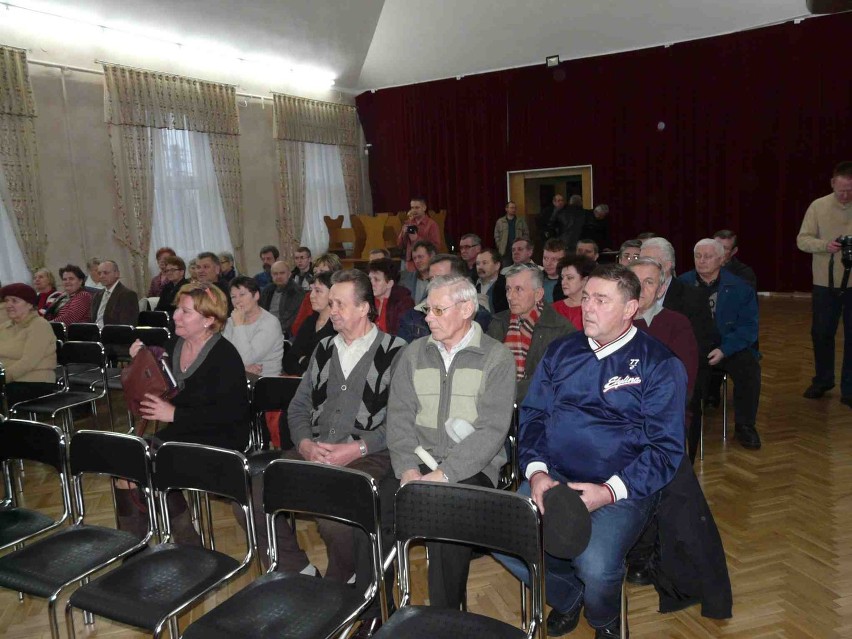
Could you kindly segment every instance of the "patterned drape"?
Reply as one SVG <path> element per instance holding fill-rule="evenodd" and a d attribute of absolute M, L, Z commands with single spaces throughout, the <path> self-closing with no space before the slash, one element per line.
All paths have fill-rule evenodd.
<path fill-rule="evenodd" d="M 5 188 L 0 189 L 5 206 L 12 216 L 12 225 L 28 265 L 32 270 L 44 265 L 46 239 L 38 178 L 39 174 L 35 132 L 36 109 L 28 74 L 26 51 L 0 46 L 0 161 L 6 181 Z"/>
<path fill-rule="evenodd" d="M 209 135 L 217 181 L 221 192 L 229 230 L 239 264 L 242 259 L 243 232 L 242 215 L 242 188 L 238 147 L 239 121 L 236 103 L 235 87 L 178 76 L 104 64 L 105 80 L 104 109 L 111 139 L 115 172 L 116 216 L 115 239 L 130 251 L 136 290 L 147 290 L 148 275 L 148 257 L 153 210 L 153 149 L 151 134 L 153 128 L 168 128 L 203 132 Z"/>
<path fill-rule="evenodd" d="M 304 141 L 276 140 L 276 148 L 279 165 L 279 213 L 276 223 L 279 235 L 281 257 L 289 263 L 293 262 L 295 248 L 300 245 L 304 218 L 305 198 L 305 160 Z"/>
<path fill-rule="evenodd" d="M 280 172 L 279 207 L 277 223 L 282 246 L 282 254 L 290 254 L 300 241 L 304 214 L 304 156 L 303 143 L 329 144 L 339 146 L 350 216 L 359 213 L 361 205 L 361 167 L 358 144 L 360 127 L 355 107 L 280 94 L 273 94 L 274 99 L 273 134 L 277 142 Z M 303 148 L 299 155 L 293 150 L 296 146 Z"/>

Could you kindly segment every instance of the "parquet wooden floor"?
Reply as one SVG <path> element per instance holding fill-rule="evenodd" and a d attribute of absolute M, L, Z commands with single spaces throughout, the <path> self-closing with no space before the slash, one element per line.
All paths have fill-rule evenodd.
<path fill-rule="evenodd" d="M 763 387 L 758 426 L 764 443 L 762 450 L 750 453 L 731 441 L 721 442 L 721 409 L 708 413 L 705 460 L 695 466 L 723 537 L 734 591 L 734 617 L 722 622 L 702 618 L 697 607 L 669 615 L 659 615 L 653 587 L 628 587 L 631 637 L 698 638 L 852 638 L 852 454 L 852 411 L 839 403 L 837 389 L 817 402 L 800 397 L 812 374 L 812 357 L 809 334 L 810 299 L 775 297 L 761 300 L 763 365 Z M 473 561 L 468 591 L 470 609 L 517 624 L 519 617 L 518 582 L 487 556 Z M 20 604 L 14 592 L 0 591 L 0 634 L 12 638 L 49 638 L 45 602 L 28 598 Z M 39 507 L 57 503 L 51 487 L 37 468 L 28 466 L 25 481 L 26 501 Z M 79 617 L 76 624 L 79 636 L 127 638 L 145 635 L 101 619 L 84 631 Z M 313 523 L 299 521 L 299 539 L 317 566 L 325 566 L 324 548 Z M 224 507 L 215 503 L 216 510 L 228 523 L 216 527 L 219 547 L 238 555 L 240 533 Z M 99 484 L 99 497 L 91 506 L 108 522 L 109 498 L 105 483 Z M 415 583 L 420 601 L 425 590 L 424 561 L 415 561 Z M 571 637 L 590 639 L 594 634 L 583 621 Z M 228 595 L 226 591 L 204 604 L 207 610 Z M 189 614 L 180 622 L 183 629 L 189 621 Z"/>

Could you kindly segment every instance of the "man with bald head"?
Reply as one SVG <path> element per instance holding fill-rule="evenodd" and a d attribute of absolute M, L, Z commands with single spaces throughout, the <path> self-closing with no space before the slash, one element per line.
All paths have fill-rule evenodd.
<path fill-rule="evenodd" d="M 283 334 L 289 337 L 291 327 L 304 297 L 305 291 L 291 277 L 291 268 L 285 261 L 276 261 L 271 268 L 272 283 L 265 287 L 261 292 L 260 305 L 275 316 L 279 320 Z"/>
<path fill-rule="evenodd" d="M 116 262 L 112 260 L 103 260 L 97 267 L 98 278 L 103 287 L 93 296 L 90 314 L 90 321 L 96 323 L 101 329 L 106 324 L 112 324 L 135 325 L 139 314 L 139 306 L 137 293 L 123 285 L 120 281 L 120 271 Z"/>

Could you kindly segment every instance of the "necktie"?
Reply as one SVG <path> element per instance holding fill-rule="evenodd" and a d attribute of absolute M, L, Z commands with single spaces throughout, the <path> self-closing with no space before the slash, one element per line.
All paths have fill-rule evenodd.
<path fill-rule="evenodd" d="M 104 317 L 105 311 L 108 301 L 110 294 L 111 294 L 109 290 L 105 289 L 98 311 L 97 315 L 96 322 L 101 329 L 104 325 Z"/>

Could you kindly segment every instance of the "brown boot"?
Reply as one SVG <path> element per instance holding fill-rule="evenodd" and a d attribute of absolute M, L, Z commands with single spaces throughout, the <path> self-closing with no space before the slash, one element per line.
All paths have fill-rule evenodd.
<path fill-rule="evenodd" d="M 148 516 L 146 512 L 141 511 L 134 501 L 132 493 L 136 489 L 125 489 L 115 488 L 116 508 L 119 529 L 128 532 L 141 539 L 148 533 Z"/>
<path fill-rule="evenodd" d="M 167 500 L 172 535 L 174 542 L 182 544 L 189 545 L 202 546 L 201 538 L 192 523 L 191 513 L 181 491 L 173 491 L 168 494 Z"/>

